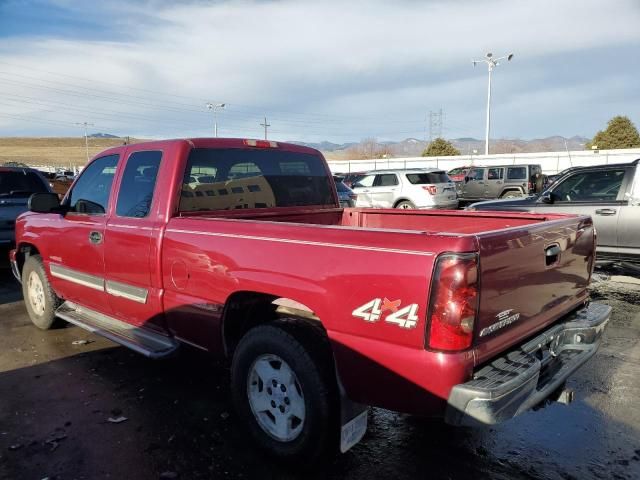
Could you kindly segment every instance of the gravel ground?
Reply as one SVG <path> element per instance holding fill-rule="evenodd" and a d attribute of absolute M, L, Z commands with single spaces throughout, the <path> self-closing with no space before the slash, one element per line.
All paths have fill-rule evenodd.
<path fill-rule="evenodd" d="M 154 362 L 73 326 L 42 333 L 29 323 L 18 286 L 7 270 L 0 272 L 0 479 L 148 479 L 169 478 L 192 479 L 217 478 L 403 478 L 582 479 L 640 479 L 640 285 L 624 277 L 599 275 L 593 289 L 593 297 L 614 307 L 614 314 L 599 354 L 571 379 L 568 386 L 575 390 L 577 400 L 570 406 L 554 404 L 490 429 L 455 428 L 379 409 L 371 409 L 369 433 L 359 445 L 318 470 L 298 475 L 292 470 L 273 464 L 242 435 L 229 402 L 227 368 L 194 351 L 185 350 L 176 358 Z"/>

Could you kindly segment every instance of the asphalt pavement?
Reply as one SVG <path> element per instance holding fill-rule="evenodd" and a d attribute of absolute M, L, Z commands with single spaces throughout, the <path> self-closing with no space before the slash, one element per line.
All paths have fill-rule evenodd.
<path fill-rule="evenodd" d="M 233 413 L 228 390 L 228 369 L 199 352 L 185 349 L 175 358 L 155 362 L 73 326 L 43 332 L 31 325 L 21 299 L 20 288 L 7 269 L 0 271 L 0 479 L 20 480 L 115 479 L 302 478 L 559 479 L 640 479 L 640 284 L 627 279 L 599 274 L 592 296 L 613 306 L 613 317 L 599 353 L 567 383 L 576 393 L 576 401 L 569 406 L 553 404 L 489 429 L 456 428 L 379 409 L 371 409 L 367 436 L 357 447 L 317 469 L 302 473 L 270 461 L 244 435 Z"/>

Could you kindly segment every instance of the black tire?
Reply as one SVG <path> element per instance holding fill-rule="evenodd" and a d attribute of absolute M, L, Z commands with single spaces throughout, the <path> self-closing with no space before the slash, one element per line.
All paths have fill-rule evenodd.
<path fill-rule="evenodd" d="M 502 194 L 500 198 L 517 198 L 522 196 L 522 193 L 519 191 L 515 191 L 511 190 L 513 191 L 508 191 Z"/>
<path fill-rule="evenodd" d="M 398 202 L 395 207 L 395 208 L 402 209 L 414 209 L 416 208 L 414 204 L 411 201 L 405 200 L 404 201 Z"/>
<path fill-rule="evenodd" d="M 231 370 L 231 389 L 233 402 L 239 418 L 259 446 L 277 460 L 310 465 L 337 449 L 338 442 L 336 414 L 335 387 L 335 376 L 332 363 L 326 349 L 328 344 L 314 332 L 309 333 L 310 327 L 298 327 L 285 321 L 253 327 L 241 340 L 234 353 Z M 298 435 L 291 440 L 283 441 L 273 436 L 260 423 L 257 416 L 269 413 L 254 414 L 249 399 L 249 384 L 254 363 L 266 355 L 274 355 L 283 360 L 296 376 L 304 401 L 305 417 Z M 268 380 L 262 387 L 267 391 Z"/>
<path fill-rule="evenodd" d="M 26 260 L 22 270 L 22 288 L 24 300 L 29 317 L 35 326 L 43 330 L 47 330 L 62 322 L 55 315 L 55 311 L 62 302 L 60 298 L 54 292 L 50 284 L 40 255 L 31 255 Z M 33 300 L 30 295 L 30 277 L 32 274 L 36 275 L 40 281 L 42 289 L 42 296 L 40 300 L 44 309 L 37 309 Z"/>

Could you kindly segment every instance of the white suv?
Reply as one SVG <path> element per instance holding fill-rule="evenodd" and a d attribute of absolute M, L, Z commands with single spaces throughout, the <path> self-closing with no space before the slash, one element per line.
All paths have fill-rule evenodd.
<path fill-rule="evenodd" d="M 410 170 L 379 170 L 365 173 L 354 181 L 351 188 L 357 195 L 356 207 L 420 209 L 432 208 L 447 209 L 455 209 L 459 206 L 454 183 L 450 179 L 445 171 L 436 169 L 412 169 Z"/>

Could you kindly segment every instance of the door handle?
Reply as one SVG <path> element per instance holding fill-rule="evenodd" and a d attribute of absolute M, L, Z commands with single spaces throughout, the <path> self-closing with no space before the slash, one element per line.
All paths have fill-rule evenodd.
<path fill-rule="evenodd" d="M 102 243 L 103 236 L 100 232 L 96 231 L 91 231 L 89 234 L 89 238 L 90 242 L 94 244 L 98 244 Z"/>
<path fill-rule="evenodd" d="M 616 214 L 617 210 L 615 209 L 606 208 L 604 209 L 599 209 L 595 210 L 595 214 L 597 215 L 606 216 L 611 216 Z"/>

